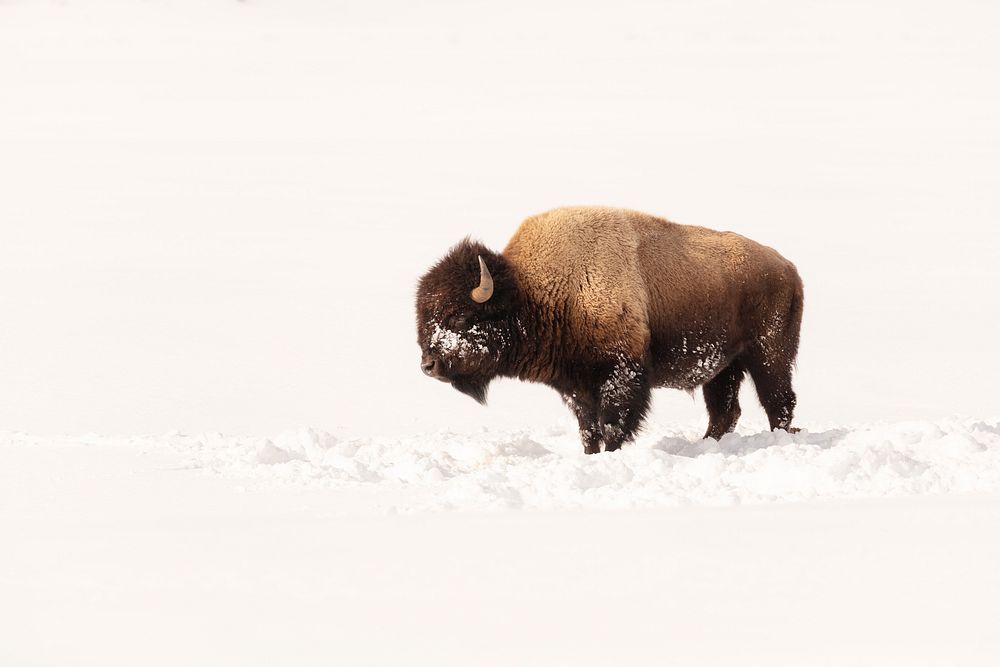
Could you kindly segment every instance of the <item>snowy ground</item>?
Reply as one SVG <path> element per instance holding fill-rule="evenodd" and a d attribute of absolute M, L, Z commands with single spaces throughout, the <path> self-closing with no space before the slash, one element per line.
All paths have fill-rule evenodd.
<path fill-rule="evenodd" d="M 483 3 L 296 0 L 1 0 L 0 5 L 0 457 L 0 667 L 31 665 L 565 664 L 1000 665 L 995 606 L 1000 594 L 1000 423 L 997 418 L 1000 173 L 1000 4 L 979 2 L 749 3 L 737 0 Z M 649 427 L 637 443 L 618 453 L 585 458 L 557 394 L 543 387 L 498 381 L 486 409 L 420 373 L 413 318 L 415 280 L 450 245 L 469 234 L 500 249 L 524 216 L 567 203 L 622 206 L 745 235 L 775 247 L 796 263 L 805 282 L 806 305 L 796 382 L 798 435 L 765 433 L 751 387 L 744 390 L 741 430 L 717 443 L 698 440 L 706 421 L 701 396 L 657 391 Z"/>
<path fill-rule="evenodd" d="M 216 436 L 46 439 L 6 435 L 0 445 L 0 590 L 0 663 L 7 665 L 509 664 L 992 665 L 1000 649 L 993 611 L 1000 587 L 1000 437 L 997 422 L 954 421 L 936 424 L 905 424 L 794 436 L 754 435 L 728 438 L 717 446 L 651 437 L 619 454 L 583 458 L 560 435 L 423 438 L 415 441 L 349 442 L 306 431 L 268 441 Z M 546 506 L 550 511 L 440 512 L 461 497 L 474 506 Z M 579 511 L 580 507 L 666 504 L 685 504 L 671 509 Z M 711 507 L 740 500 L 793 500 L 819 497 L 840 499 Z M 882 495 L 951 493 L 886 499 Z"/>
<path fill-rule="evenodd" d="M 699 428 L 680 430 L 651 424 L 635 444 L 620 452 L 598 456 L 583 456 L 577 433 L 563 426 L 537 432 L 459 434 L 448 432 L 403 438 L 341 437 L 308 428 L 271 437 L 227 437 L 217 434 L 130 439 L 132 446 L 171 449 L 189 466 L 266 489 L 283 484 L 335 489 L 364 495 L 378 501 L 377 509 L 392 511 L 523 509 L 622 509 L 792 501 L 1000 491 L 1000 422 L 966 419 L 933 422 L 912 422 L 795 433 L 758 431 L 746 426 L 719 441 L 698 438 Z M 114 438 L 92 438 L 92 445 L 121 444 Z M 30 443 L 32 438 L 13 438 L 14 442 Z"/>

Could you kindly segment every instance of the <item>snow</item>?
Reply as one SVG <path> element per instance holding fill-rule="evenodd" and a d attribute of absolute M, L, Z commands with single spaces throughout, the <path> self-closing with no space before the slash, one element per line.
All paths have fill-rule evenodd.
<path fill-rule="evenodd" d="M 694 425 L 687 429 L 650 424 L 636 442 L 620 451 L 592 457 L 583 455 L 578 433 L 567 424 L 542 431 L 414 434 L 406 438 L 368 436 L 348 438 L 305 427 L 270 438 L 209 434 L 130 438 L 129 446 L 175 452 L 184 466 L 264 490 L 286 485 L 364 493 L 373 498 L 385 498 L 378 511 L 413 513 L 455 510 L 593 510 L 725 505 L 947 494 L 1000 493 L 1000 422 L 955 418 L 941 421 L 867 425 L 790 434 L 743 427 L 718 441 L 695 436 L 704 428 Z M 51 445 L 43 439 L 13 435 L 5 439 L 7 446 Z M 119 438 L 92 436 L 89 444 L 121 447 Z"/>
<path fill-rule="evenodd" d="M 0 665 L 434 664 L 995 665 L 1000 657 L 995 609 L 1000 590 L 1000 427 L 997 416 L 1000 220 L 1000 42 L 993 37 L 1000 5 L 979 2 L 818 4 L 711 2 L 513 3 L 496 12 L 482 4 L 225 0 L 9 0 L 0 8 Z M 700 395 L 657 390 L 646 431 L 619 452 L 585 458 L 570 414 L 551 389 L 512 381 L 494 382 L 487 408 L 422 374 L 413 321 L 415 281 L 451 245 L 471 234 L 499 251 L 524 216 L 569 203 L 622 206 L 751 237 L 795 261 L 806 288 L 794 434 L 770 433 L 747 382 L 738 431 L 716 442 L 699 439 L 707 420 Z M 488 352 L 441 327 L 437 342 L 473 354 Z"/>
<path fill-rule="evenodd" d="M 420 463 L 433 438 L 376 468 L 379 476 L 345 485 L 329 465 L 295 469 L 327 449 L 370 469 L 361 447 L 305 430 L 275 439 L 263 462 L 252 462 L 253 442 L 216 435 L 144 438 L 4 436 L 0 445 L 0 628 L 0 662 L 5 665 L 425 664 L 430 665 L 574 664 L 903 665 L 992 665 L 1000 649 L 993 610 L 1000 585 L 1000 496 L 996 492 L 708 507 L 700 502 L 719 498 L 712 468 L 730 466 L 711 455 L 669 454 L 686 467 L 691 506 L 652 510 L 440 511 L 441 504 L 413 500 L 405 486 L 437 492 L 440 483 Z M 809 481 L 793 482 L 797 471 L 839 483 L 844 494 L 914 491 L 902 478 L 941 491 L 996 489 L 996 423 L 889 425 L 826 438 L 830 455 L 843 449 L 844 459 L 892 436 L 899 450 L 921 459 L 931 475 L 908 463 L 874 461 L 852 481 L 834 458 L 797 461 L 782 443 L 756 450 L 764 438 L 751 435 L 724 449 L 758 471 L 746 492 L 794 499 Z M 629 447 L 589 469 L 572 453 L 553 457 L 531 441 L 485 436 L 440 445 L 457 456 L 464 444 L 467 470 L 493 457 L 535 462 L 539 488 L 598 489 L 610 481 L 611 493 L 582 500 L 606 507 L 627 478 Z M 497 493 L 505 480 L 524 490 L 515 465 L 505 474 L 492 464 Z M 573 506 L 587 494 L 572 493 L 552 505 Z M 976 480 L 970 461 L 984 457 L 983 479 Z M 770 466 L 749 463 L 754 457 L 770 459 Z M 476 454 L 481 438 L 490 456 Z"/>
<path fill-rule="evenodd" d="M 482 355 L 488 353 L 489 349 L 486 343 L 487 337 L 486 332 L 482 330 L 478 324 L 474 325 L 463 332 L 458 332 L 444 327 L 435 322 L 430 339 L 431 349 L 437 353 L 445 355 L 455 354 L 461 359 L 473 354 Z"/>

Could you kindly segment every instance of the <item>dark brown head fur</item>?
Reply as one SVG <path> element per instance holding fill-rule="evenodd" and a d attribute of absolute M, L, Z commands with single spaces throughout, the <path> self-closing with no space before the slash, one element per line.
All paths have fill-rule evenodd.
<path fill-rule="evenodd" d="M 421 278 L 418 287 L 416 308 L 418 341 L 422 351 L 422 366 L 428 375 L 450 383 L 457 389 L 484 404 L 490 381 L 499 375 L 507 374 L 520 339 L 517 334 L 524 323 L 524 302 L 513 268 L 503 256 L 490 250 L 480 243 L 466 239 L 455 246 Z M 476 303 L 470 293 L 480 282 L 479 256 L 486 263 L 494 281 L 494 294 L 486 303 Z"/>

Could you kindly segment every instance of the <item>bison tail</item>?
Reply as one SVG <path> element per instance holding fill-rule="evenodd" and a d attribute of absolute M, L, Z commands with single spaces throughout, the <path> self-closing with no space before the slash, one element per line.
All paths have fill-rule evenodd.
<path fill-rule="evenodd" d="M 794 364 L 797 356 L 804 303 L 804 293 L 802 281 L 794 267 L 791 271 L 793 280 L 793 287 L 786 319 L 786 340 L 790 355 L 790 361 Z"/>

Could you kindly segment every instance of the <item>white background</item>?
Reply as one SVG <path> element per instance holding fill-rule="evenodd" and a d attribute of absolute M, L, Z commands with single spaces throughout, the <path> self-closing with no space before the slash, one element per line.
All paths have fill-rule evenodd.
<path fill-rule="evenodd" d="M 435 664 L 996 665 L 1000 654 L 995 612 L 1000 589 L 1000 429 L 996 399 L 1000 233 L 1000 5 L 986 2 L 788 2 L 340 3 L 309 0 L 0 1 L 0 665 Z M 765 433 L 748 387 L 740 430 L 720 441 L 698 439 L 706 421 L 699 397 L 661 390 L 647 431 L 620 452 L 584 457 L 568 413 L 547 388 L 501 381 L 487 409 L 421 374 L 412 313 L 416 279 L 452 244 L 469 234 L 501 249 L 522 218 L 550 207 L 586 203 L 633 207 L 683 222 L 733 230 L 773 246 L 797 263 L 807 291 L 798 381 L 800 434 Z"/>
<path fill-rule="evenodd" d="M 402 428 L 550 422 L 564 416 L 554 393 L 544 388 L 499 382 L 488 410 L 419 374 L 412 309 L 415 280 L 451 244 L 469 234 L 501 249 L 523 217 L 560 204 L 591 203 L 639 208 L 677 221 L 736 231 L 775 247 L 798 264 L 807 289 L 799 378 L 800 424 L 975 414 L 995 408 L 998 267 L 1000 202 L 1000 44 L 989 29 L 1000 17 L 992 3 L 544 3 L 540 4 L 263 2 L 59 3 L 7 2 L 0 10 L 0 427 L 38 432 L 157 432 L 170 429 L 269 432 L 301 424 L 333 429 Z M 689 421 L 702 411 L 684 394 L 660 391 L 656 418 Z"/>

